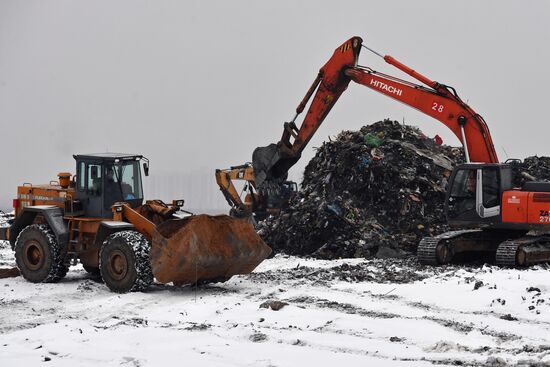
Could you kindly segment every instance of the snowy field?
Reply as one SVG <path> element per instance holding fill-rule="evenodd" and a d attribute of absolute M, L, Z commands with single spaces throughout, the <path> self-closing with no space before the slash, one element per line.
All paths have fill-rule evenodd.
<path fill-rule="evenodd" d="M 526 270 L 509 270 L 486 266 L 423 268 L 413 261 L 359 260 L 324 261 L 278 256 L 263 262 L 254 274 L 232 278 L 227 283 L 204 286 L 197 288 L 154 285 L 147 293 L 111 294 L 102 283 L 95 281 L 80 267 L 73 267 L 66 278 L 58 284 L 29 284 L 20 277 L 0 279 L 0 366 L 170 366 L 174 365 L 201 366 L 457 366 L 550 366 L 550 272 L 548 266 Z M 0 267 L 14 266 L 13 256 L 8 246 L 0 244 Z M 285 307 L 273 311 L 268 305 Z"/>

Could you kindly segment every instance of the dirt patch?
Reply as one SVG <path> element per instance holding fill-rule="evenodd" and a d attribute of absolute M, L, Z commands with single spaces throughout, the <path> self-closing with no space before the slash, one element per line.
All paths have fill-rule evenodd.
<path fill-rule="evenodd" d="M 0 279 L 6 278 L 17 277 L 20 275 L 20 272 L 18 268 L 12 267 L 14 268 L 0 268 Z"/>

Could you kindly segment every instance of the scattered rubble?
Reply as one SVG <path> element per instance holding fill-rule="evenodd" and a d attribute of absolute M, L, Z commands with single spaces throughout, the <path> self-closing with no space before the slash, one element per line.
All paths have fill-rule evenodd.
<path fill-rule="evenodd" d="M 288 304 L 288 303 L 282 301 L 276 300 L 269 300 L 264 302 L 258 307 L 263 308 L 269 308 L 274 311 L 278 311 Z"/>
<path fill-rule="evenodd" d="M 474 285 L 474 290 L 478 290 L 480 288 L 484 286 L 484 282 L 479 280 L 480 281 L 476 281 Z"/>
<path fill-rule="evenodd" d="M 502 316 L 500 316 L 500 320 L 501 319 L 509 321 L 518 321 L 518 319 L 510 314 L 506 314 Z"/>
<path fill-rule="evenodd" d="M 257 282 L 265 282 L 269 281 L 282 282 L 290 280 L 306 283 L 312 283 L 320 285 L 328 285 L 338 281 L 344 281 L 350 283 L 367 282 L 383 284 L 405 284 L 426 279 L 428 277 L 440 272 L 444 274 L 449 271 L 457 270 L 450 266 L 434 268 L 427 273 L 414 259 L 409 258 L 407 259 L 373 259 L 370 263 L 348 264 L 336 264 L 332 266 L 320 268 L 312 268 L 308 266 L 302 266 L 293 268 L 285 269 L 270 270 L 261 272 L 254 272 L 249 275 L 249 278 Z"/>
<path fill-rule="evenodd" d="M 249 336 L 250 341 L 255 342 L 262 342 L 267 340 L 268 338 L 266 334 L 257 332 Z"/>
<path fill-rule="evenodd" d="M 363 127 L 358 131 L 343 131 L 333 140 L 323 143 L 305 169 L 301 190 L 290 200 L 288 208 L 282 210 L 278 216 L 272 217 L 259 224 L 259 233 L 274 251 L 297 255 L 309 255 L 320 258 L 333 259 L 343 257 L 355 257 L 402 258 L 416 251 L 417 244 L 422 237 L 437 234 L 447 230 L 443 206 L 448 176 L 455 164 L 463 161 L 462 149 L 436 144 L 436 140 L 426 137 L 418 128 L 387 120 Z"/>
<path fill-rule="evenodd" d="M 515 187 L 522 187 L 525 182 L 532 181 L 550 181 L 550 157 L 529 156 L 521 161 L 517 160 L 511 161 L 512 167 L 514 174 L 514 179 L 513 183 Z"/>
<path fill-rule="evenodd" d="M 390 342 L 403 342 L 405 339 L 406 338 L 402 338 L 395 336 L 393 336 L 389 338 Z"/>

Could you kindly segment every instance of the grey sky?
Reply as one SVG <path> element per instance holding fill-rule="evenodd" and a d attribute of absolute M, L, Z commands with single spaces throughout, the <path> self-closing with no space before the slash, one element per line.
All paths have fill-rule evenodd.
<path fill-rule="evenodd" d="M 523 157 L 535 154 L 550 155 L 548 145 L 547 88 L 550 83 L 550 1 L 270 1 L 0 1 L 0 132 L 3 155 L 0 165 L 0 207 L 8 207 L 18 185 L 24 182 L 47 183 L 58 171 L 75 170 L 72 154 L 107 150 L 142 153 L 152 160 L 151 175 L 167 171 L 200 176 L 206 171 L 250 161 L 253 148 L 279 139 L 284 121 L 289 119 L 318 71 L 336 47 L 351 36 L 359 34 L 370 47 L 393 56 L 431 78 L 453 86 L 488 123 L 501 161 L 505 159 L 504 148 L 510 157 Z M 290 176 L 297 179 L 320 142 L 344 129 L 352 129 L 388 117 L 420 126 L 428 135 L 441 134 L 447 143 L 459 144 L 442 124 L 359 85 L 351 85 L 332 111 Z M 396 76 L 404 76 L 364 50 L 359 63 Z M 196 207 L 198 198 L 182 188 L 182 192 Z M 211 191 L 224 205 L 212 176 Z"/>

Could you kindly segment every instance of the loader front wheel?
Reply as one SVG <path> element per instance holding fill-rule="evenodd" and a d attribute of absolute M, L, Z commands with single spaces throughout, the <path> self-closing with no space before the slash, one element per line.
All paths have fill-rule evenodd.
<path fill-rule="evenodd" d="M 15 245 L 15 256 L 17 265 L 23 277 L 27 280 L 34 283 L 47 282 L 57 282 L 66 275 L 68 269 L 64 264 L 63 254 L 59 245 L 51 229 L 45 224 L 34 224 L 26 227 L 22 230 L 17 238 Z"/>
<path fill-rule="evenodd" d="M 150 261 L 150 246 L 148 241 L 141 233 L 134 231 L 122 231 L 110 235 L 103 243 L 100 254 L 100 263 L 99 265 L 101 276 L 110 290 L 118 293 L 135 292 L 144 291 L 153 281 L 153 276 Z"/>

